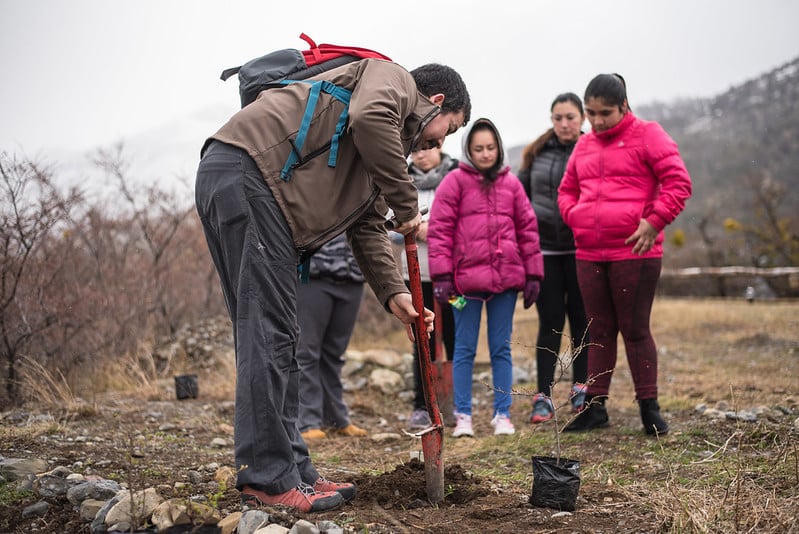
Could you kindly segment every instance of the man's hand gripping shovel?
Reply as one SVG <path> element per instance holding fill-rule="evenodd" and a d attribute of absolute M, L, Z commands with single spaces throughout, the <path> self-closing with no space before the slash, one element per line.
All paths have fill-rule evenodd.
<path fill-rule="evenodd" d="M 426 493 L 429 501 L 434 504 L 444 501 L 444 474 L 442 453 L 443 439 L 443 424 L 437 401 L 433 364 L 430 353 L 429 336 L 424 320 L 424 307 L 421 283 L 421 275 L 417 251 L 417 246 L 414 232 L 404 235 L 404 240 L 411 294 L 414 307 L 418 315 L 413 326 L 414 339 L 417 344 L 423 388 L 425 393 L 426 407 L 432 423 L 431 427 L 420 432 L 423 450 L 426 487 Z M 386 225 L 392 227 L 391 221 Z"/>

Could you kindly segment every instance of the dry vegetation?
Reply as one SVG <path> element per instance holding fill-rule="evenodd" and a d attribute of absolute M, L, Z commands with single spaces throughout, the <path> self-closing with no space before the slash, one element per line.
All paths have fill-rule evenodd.
<path fill-rule="evenodd" d="M 312 445 L 316 465 L 328 476 L 356 480 L 362 489 L 355 501 L 340 510 L 305 518 L 334 520 L 356 532 L 601 532 L 797 532 L 799 515 L 799 452 L 795 420 L 799 415 L 799 338 L 799 303 L 658 298 L 652 319 L 661 355 L 661 402 L 673 430 L 658 442 L 642 434 L 626 363 L 621 355 L 608 404 L 612 427 L 591 433 L 560 436 L 564 456 L 581 461 L 582 484 L 575 514 L 553 518 L 554 510 L 530 507 L 531 456 L 555 453 L 553 427 L 525 425 L 533 384 L 518 384 L 512 412 L 519 431 L 515 436 L 493 437 L 488 424 L 491 390 L 483 383 L 475 383 L 477 439 L 445 437 L 444 450 L 446 499 L 439 507 L 424 505 L 424 473 L 410 456 L 421 449 L 419 440 L 410 436 L 380 444 L 364 439 L 334 438 Z M 187 479 L 186 472 L 212 461 L 230 466 L 233 454 L 207 446 L 214 437 L 230 435 L 232 370 L 221 363 L 215 372 L 202 373 L 200 400 L 176 402 L 166 380 L 155 380 L 134 390 L 99 397 L 94 412 L 80 414 L 64 409 L 64 402 L 35 409 L 58 415 L 55 422 L 43 425 L 0 427 L 3 451 L 24 451 L 68 465 L 74 461 L 111 461 L 97 473 L 147 486 Z M 401 432 L 408 406 L 373 389 L 346 393 L 355 421 L 374 432 Z M 760 417 L 757 422 L 707 419 L 693 409 L 702 402 L 711 406 L 723 401 L 733 409 L 782 406 L 792 413 L 778 418 Z M 537 327 L 535 312 L 518 308 L 514 354 L 515 364 L 533 371 L 531 339 Z M 380 338 L 359 328 L 352 348 L 409 348 L 402 331 L 396 327 Z M 64 532 L 84 532 L 69 506 L 48 516 L 47 523 L 68 525 Z M 213 498 L 219 507 L 228 513 L 238 509 L 237 492 L 229 488 Z M 177 427 L 172 433 L 155 430 L 164 421 L 148 421 L 146 411 L 161 410 Z M 61 444 L 78 435 L 102 436 L 85 451 L 71 443 L 67 450 Z M 11 515 L 33 501 L 29 496 L 5 502 Z M 23 533 L 31 524 L 17 520 L 5 523 Z M 482 363 L 476 373 L 489 371 Z"/>

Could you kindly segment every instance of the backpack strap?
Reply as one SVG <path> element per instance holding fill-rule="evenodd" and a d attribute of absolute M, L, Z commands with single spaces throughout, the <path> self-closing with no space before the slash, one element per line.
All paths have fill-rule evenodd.
<path fill-rule="evenodd" d="M 337 122 L 335 131 L 332 137 L 328 162 L 328 167 L 335 167 L 337 159 L 339 140 L 345 129 L 347 120 L 351 91 L 342 88 L 328 81 L 321 80 L 312 82 L 301 80 L 284 80 L 278 83 L 285 85 L 298 82 L 308 83 L 311 87 L 303 116 L 293 148 L 281 172 L 281 177 L 285 182 L 290 180 L 293 169 L 301 163 L 300 156 L 320 94 L 323 91 L 345 104 Z"/>
<path fill-rule="evenodd" d="M 302 256 L 298 264 L 297 268 L 299 280 L 301 283 L 305 284 L 309 283 L 310 268 L 310 264 L 312 255 L 309 255 L 303 259 Z"/>

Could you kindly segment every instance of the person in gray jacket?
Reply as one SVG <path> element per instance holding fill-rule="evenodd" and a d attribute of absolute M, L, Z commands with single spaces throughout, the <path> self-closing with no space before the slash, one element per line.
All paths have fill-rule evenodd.
<path fill-rule="evenodd" d="M 412 151 L 442 145 L 444 138 L 468 122 L 471 110 L 469 95 L 461 76 L 449 66 L 427 64 L 410 72 L 393 62 L 375 59 L 363 59 L 325 72 L 309 79 L 328 81 L 351 92 L 347 122 L 338 138 L 336 166 L 329 166 L 330 143 L 345 104 L 325 92 L 319 96 L 300 154 L 296 154 L 297 136 L 312 86 L 300 82 L 262 91 L 256 100 L 239 111 L 204 143 L 195 186 L 196 206 L 220 281 L 233 328 L 236 359 L 234 449 L 238 488 L 246 505 L 283 504 L 304 512 L 330 510 L 355 497 L 354 484 L 329 482 L 316 471 L 297 425 L 299 369 L 296 354 L 299 332 L 297 324 L 298 268 L 327 241 L 346 231 L 354 255 L 379 301 L 410 329 L 417 313 L 395 262 L 384 221 L 392 208 L 401 234 L 415 232 L 421 222 L 416 191 L 407 172 L 406 158 Z M 300 157 L 289 178 L 280 173 L 292 153 Z M 424 323 L 432 330 L 433 312 L 424 310 Z"/>
<path fill-rule="evenodd" d="M 364 277 L 350 249 L 345 235 L 341 234 L 325 245 L 310 258 L 309 283 L 299 284 L 297 296 L 298 320 L 300 332 L 297 356 L 300 370 L 299 387 L 299 411 L 298 426 L 305 441 L 324 439 L 332 435 L 355 437 L 367 436 L 367 431 L 351 422 L 348 408 L 344 400 L 341 374 L 344 363 L 344 356 L 356 323 L 364 291 Z"/>

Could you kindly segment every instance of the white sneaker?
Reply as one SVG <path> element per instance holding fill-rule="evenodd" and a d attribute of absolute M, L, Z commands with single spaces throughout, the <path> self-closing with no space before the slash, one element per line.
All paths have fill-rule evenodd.
<path fill-rule="evenodd" d="M 497 414 L 491 421 L 491 425 L 495 427 L 494 434 L 497 435 L 512 435 L 515 433 L 515 429 L 509 417 L 501 414 Z"/>
<path fill-rule="evenodd" d="M 452 435 L 455 437 L 468 436 L 473 437 L 474 435 L 472 424 L 472 416 L 455 412 L 454 414 L 456 418 L 456 425 Z"/>

